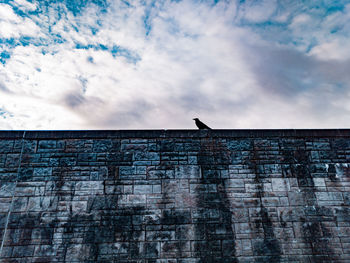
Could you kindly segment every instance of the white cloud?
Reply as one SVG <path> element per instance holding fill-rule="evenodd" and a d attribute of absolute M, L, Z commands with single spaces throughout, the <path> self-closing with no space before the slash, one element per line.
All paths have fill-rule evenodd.
<path fill-rule="evenodd" d="M 73 111 L 69 111 L 60 105 L 54 104 L 44 100 L 26 96 L 22 96 L 18 94 L 1 94 L 1 98 L 2 102 L 6 102 L 6 109 L 13 114 L 13 117 L 9 117 L 5 119 L 0 118 L 0 124 L 3 129 L 78 129 L 83 129 L 88 127 L 80 117 Z"/>
<path fill-rule="evenodd" d="M 8 21 L 16 23 L 20 22 L 21 19 L 14 13 L 12 8 L 9 5 L 5 4 L 0 4 L 0 16 L 2 21 Z"/>
<path fill-rule="evenodd" d="M 344 61 L 350 59 L 350 53 L 348 47 L 350 44 L 350 29 L 346 25 L 350 23 L 350 4 L 348 4 L 343 11 L 339 11 L 331 15 L 327 16 L 318 29 L 318 44 L 313 47 L 310 52 L 310 55 L 313 55 L 323 60 L 329 60 L 331 59 Z"/>
<path fill-rule="evenodd" d="M 332 64 L 321 60 L 316 48 L 308 55 L 301 49 L 297 51 L 287 45 L 283 46 L 264 39 L 248 27 L 240 27 L 234 23 L 237 9 L 236 3 L 221 3 L 211 6 L 203 2 L 181 1 L 165 1 L 162 5 L 158 2 L 149 15 L 150 32 L 146 35 L 145 21 L 146 7 L 139 2 L 134 2 L 132 7 L 122 7 L 122 1 L 110 2 L 107 13 L 100 14 L 95 6 L 87 6 L 81 14 L 74 16 L 63 12 L 60 17 L 55 16 L 56 7 L 49 7 L 47 18 L 45 13 L 33 18 L 36 22 L 42 21 L 38 35 L 44 35 L 48 46 L 17 46 L 11 49 L 11 57 L 0 68 L 1 97 L 0 102 L 15 116 L 0 122 L 1 126 L 17 129 L 61 129 L 112 128 L 116 129 L 139 128 L 193 128 L 192 117 L 201 117 L 214 128 L 261 128 L 334 127 L 337 121 L 344 123 L 349 120 L 350 113 L 336 118 L 323 119 L 325 115 L 331 115 L 348 109 L 341 104 L 349 94 L 340 96 L 334 85 L 340 83 L 350 84 L 350 80 L 340 71 L 346 64 Z M 245 6 L 245 19 L 260 23 L 272 16 L 276 8 L 276 2 L 266 1 L 257 6 Z M 305 35 L 303 28 L 312 17 L 301 15 L 294 19 L 290 27 L 297 38 Z M 101 43 L 108 48 L 115 46 L 128 51 L 133 56 L 141 58 L 136 62 L 120 53 L 115 58 L 108 49 L 98 48 Z M 11 14 L 4 21 L 17 28 L 24 19 Z M 326 102 L 328 97 L 333 101 L 324 108 L 315 101 Z M 77 43 L 92 47 L 87 49 L 75 49 Z M 63 43 L 53 41 L 52 37 L 58 35 L 63 39 Z M 332 67 L 337 73 L 327 72 L 327 67 Z M 333 47 L 328 47 L 329 52 L 334 52 Z"/>
<path fill-rule="evenodd" d="M 40 29 L 32 20 L 25 18 L 20 17 L 15 14 L 12 8 L 8 5 L 4 4 L 0 4 L 0 37 L 5 38 L 17 38 L 21 36 L 38 36 Z"/>
<path fill-rule="evenodd" d="M 10 1 L 21 10 L 24 11 L 35 11 L 37 8 L 37 4 L 35 2 L 31 2 L 24 0 L 13 0 L 15 1 Z"/>
<path fill-rule="evenodd" d="M 346 39 L 342 38 L 344 39 L 336 39 L 332 41 L 322 43 L 316 46 L 310 51 L 310 55 L 313 55 L 323 60 L 327 60 L 332 59 L 337 60 L 341 60 L 345 61 L 350 59 L 350 54 L 349 50 L 350 40 Z"/>

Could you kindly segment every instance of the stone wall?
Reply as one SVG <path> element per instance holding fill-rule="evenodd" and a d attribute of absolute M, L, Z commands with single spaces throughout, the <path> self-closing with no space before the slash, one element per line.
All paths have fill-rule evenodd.
<path fill-rule="evenodd" d="M 183 130 L 143 131 L 58 131 L 0 132 L 0 262 L 155 262 L 159 263 L 230 262 L 350 262 L 350 130 L 219 130 L 205 131 Z"/>

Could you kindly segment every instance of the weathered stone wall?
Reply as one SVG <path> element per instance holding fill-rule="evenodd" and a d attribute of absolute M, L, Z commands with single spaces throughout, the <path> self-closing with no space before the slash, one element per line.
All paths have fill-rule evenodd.
<path fill-rule="evenodd" d="M 350 262 L 350 130 L 213 130 L 209 131 L 92 131 L 70 132 L 0 132 L 0 220 L 1 262 L 156 262 L 160 263 L 225 262 Z"/>

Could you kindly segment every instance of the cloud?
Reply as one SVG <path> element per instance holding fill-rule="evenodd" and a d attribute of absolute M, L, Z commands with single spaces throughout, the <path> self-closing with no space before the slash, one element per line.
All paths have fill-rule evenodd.
<path fill-rule="evenodd" d="M 84 1 L 78 6 L 55 0 L 46 5 L 41 1 L 29 2 L 22 0 L 1 5 L 6 14 L 1 20 L 17 31 L 5 31 L 0 47 L 10 54 L 0 66 L 0 91 L 3 95 L 0 101 L 15 117 L 6 119 L 6 126 L 15 129 L 81 129 L 188 128 L 193 127 L 192 117 L 201 117 L 211 126 L 217 128 L 273 128 L 330 127 L 345 126 L 349 121 L 349 107 L 346 102 L 349 98 L 349 60 L 345 55 L 345 45 L 349 39 L 345 28 L 340 27 L 348 18 L 348 7 L 340 8 L 328 13 L 322 6 L 323 18 L 309 6 L 303 8 L 293 2 L 264 1 L 258 2 L 219 1 L 215 4 L 209 1 L 135 1 L 131 3 L 124 1 Z M 26 34 L 21 27 L 27 23 L 34 24 L 35 31 L 29 26 Z M 24 41 L 25 34 L 32 36 Z M 0 125 L 5 126 L 3 119 Z"/>
<path fill-rule="evenodd" d="M 261 1 L 243 1 L 243 4 L 240 5 L 240 12 L 241 18 L 242 18 L 250 22 L 257 23 L 259 23 L 267 21 L 275 12 L 277 7 L 277 1 L 275 0 L 263 0 Z"/>
<path fill-rule="evenodd" d="M 310 54 L 315 56 L 323 60 L 348 60 L 350 59 L 350 55 L 347 48 L 350 44 L 350 41 L 347 39 L 336 39 L 318 45 L 312 48 L 310 52 Z"/>
<path fill-rule="evenodd" d="M 350 99 L 350 93 L 348 88 L 350 85 L 350 78 L 346 72 L 349 65 L 350 61 L 345 62 L 332 60 L 328 61 L 320 60 L 318 57 L 310 56 L 299 51 L 275 47 L 273 48 L 264 46 L 258 49 L 251 55 L 255 57 L 255 63 L 252 63 L 252 71 L 261 88 L 257 94 L 262 101 L 260 105 L 260 111 L 266 111 L 270 108 L 271 112 L 267 113 L 265 121 L 272 121 L 280 125 L 291 127 L 300 126 L 300 123 L 304 123 L 304 127 L 346 127 L 347 114 L 349 114 L 349 108 L 344 101 Z M 276 124 L 270 124 L 271 127 L 277 128 Z M 262 113 L 257 112 L 256 114 L 262 116 Z M 285 119 L 281 116 L 289 116 Z M 265 62 L 267 66 L 262 66 Z M 256 107 L 260 103 L 255 103 Z"/>
<path fill-rule="evenodd" d="M 13 1 L 12 2 L 14 7 L 15 7 L 22 11 L 22 12 L 35 11 L 38 7 L 36 2 L 31 2 L 24 0 L 15 0 Z"/>
<path fill-rule="evenodd" d="M 65 96 L 64 100 L 68 107 L 73 108 L 73 109 L 77 107 L 82 106 L 80 105 L 86 102 L 86 101 L 85 97 L 83 95 L 79 94 L 69 94 Z"/>
<path fill-rule="evenodd" d="M 0 83 L 0 92 L 9 93 L 10 92 L 5 85 L 1 82 Z"/>
<path fill-rule="evenodd" d="M 37 36 L 40 32 L 39 27 L 31 20 L 27 18 L 17 16 L 9 5 L 4 4 L 0 4 L 0 38 L 17 38 L 21 36 Z"/>

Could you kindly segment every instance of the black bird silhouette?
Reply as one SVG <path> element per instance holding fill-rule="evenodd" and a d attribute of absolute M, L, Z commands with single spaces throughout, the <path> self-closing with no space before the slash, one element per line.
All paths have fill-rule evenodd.
<path fill-rule="evenodd" d="M 197 118 L 192 119 L 196 121 L 195 122 L 196 126 L 200 129 L 212 129 L 209 127 L 198 119 L 199 118 Z"/>

